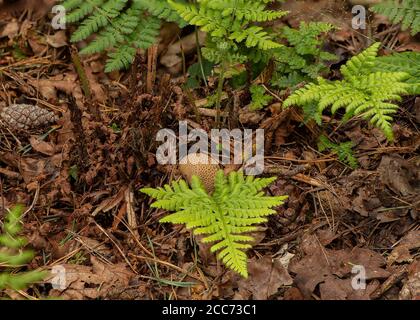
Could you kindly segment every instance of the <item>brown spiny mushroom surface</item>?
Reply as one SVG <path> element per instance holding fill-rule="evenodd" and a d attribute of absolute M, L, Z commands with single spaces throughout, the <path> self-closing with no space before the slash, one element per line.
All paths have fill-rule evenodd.
<path fill-rule="evenodd" d="M 57 117 L 54 113 L 44 109 L 35 105 L 19 104 L 14 104 L 7 107 L 0 111 L 0 119 L 7 126 L 11 129 L 24 129 L 26 130 L 35 128 L 49 124 L 57 121 Z"/>
<path fill-rule="evenodd" d="M 213 164 L 211 156 L 206 154 L 200 153 L 194 153 L 187 155 L 187 164 L 179 164 L 179 169 L 181 173 L 187 180 L 190 184 L 193 176 L 195 175 L 199 177 L 207 191 L 207 192 L 212 193 L 214 190 L 214 183 L 216 174 L 221 167 L 217 164 Z"/>

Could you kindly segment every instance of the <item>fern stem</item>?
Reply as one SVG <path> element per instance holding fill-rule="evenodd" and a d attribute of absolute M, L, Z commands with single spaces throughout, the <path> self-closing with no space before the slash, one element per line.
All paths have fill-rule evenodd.
<path fill-rule="evenodd" d="M 223 89 L 225 77 L 226 67 L 226 62 L 222 60 L 221 67 L 221 68 L 219 76 L 219 81 L 217 91 L 216 110 L 216 127 L 220 129 L 221 123 L 220 119 L 221 117 L 221 100 Z"/>
<path fill-rule="evenodd" d="M 208 87 L 208 85 L 204 70 L 202 56 L 200 44 L 198 33 L 198 29 L 199 28 L 195 27 L 195 34 L 197 50 L 198 61 L 199 63 L 202 76 L 204 82 L 206 87 Z"/>
<path fill-rule="evenodd" d="M 77 74 L 78 74 L 85 97 L 89 100 L 91 100 L 91 91 L 89 81 L 87 77 L 86 72 L 83 66 L 79 55 L 77 51 L 76 47 L 73 46 L 71 49 L 71 58 L 76 70 Z"/>

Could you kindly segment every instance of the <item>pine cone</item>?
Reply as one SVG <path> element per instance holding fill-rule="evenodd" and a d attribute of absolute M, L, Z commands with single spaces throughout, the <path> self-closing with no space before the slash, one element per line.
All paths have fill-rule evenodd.
<path fill-rule="evenodd" d="M 19 104 L 15 104 L 8 107 L 4 108 L 0 114 L 0 119 L 11 129 L 23 129 L 27 130 L 35 128 L 49 124 L 57 121 L 58 117 L 54 113 L 39 107 L 35 105 Z"/>

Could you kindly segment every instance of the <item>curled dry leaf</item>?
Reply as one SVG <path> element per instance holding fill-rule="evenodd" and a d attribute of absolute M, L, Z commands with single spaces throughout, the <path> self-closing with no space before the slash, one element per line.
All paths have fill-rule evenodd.
<path fill-rule="evenodd" d="M 323 300 L 368 300 L 371 293 L 375 291 L 379 286 L 379 281 L 375 280 L 367 284 L 366 288 L 361 290 L 355 290 L 352 286 L 352 279 L 340 279 L 332 276 L 328 276 L 320 286 L 320 293 Z"/>
<path fill-rule="evenodd" d="M 244 108 L 239 111 L 239 119 L 240 123 L 245 124 L 250 124 L 254 125 L 257 124 L 262 121 L 263 118 L 264 120 L 264 113 L 261 112 L 251 111 L 247 108 Z"/>
<path fill-rule="evenodd" d="M 55 154 L 55 148 L 53 144 L 42 140 L 37 136 L 31 136 L 30 139 L 30 143 L 33 149 L 38 152 L 48 156 L 51 156 Z"/>

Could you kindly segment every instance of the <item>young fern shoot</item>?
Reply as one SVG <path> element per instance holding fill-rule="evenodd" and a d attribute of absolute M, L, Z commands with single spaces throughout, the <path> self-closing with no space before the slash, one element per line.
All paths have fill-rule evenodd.
<path fill-rule="evenodd" d="M 212 243 L 211 252 L 218 252 L 217 257 L 228 267 L 244 277 L 248 277 L 247 262 L 247 257 L 245 250 L 251 248 L 250 242 L 254 240 L 248 233 L 258 230 L 256 225 L 267 221 L 267 216 L 277 213 L 271 208 L 281 205 L 288 196 L 265 196 L 261 190 L 271 184 L 277 178 L 255 178 L 251 176 L 244 177 L 242 172 L 232 172 L 226 177 L 221 169 L 216 175 L 214 191 L 211 195 L 207 193 L 201 181 L 197 176 L 192 176 L 191 187 L 183 180 L 173 182 L 163 188 L 142 188 L 142 192 L 158 200 L 151 207 L 175 211 L 159 221 L 163 223 L 185 224 L 187 228 L 192 229 L 195 235 L 205 235 L 202 241 L 206 243 Z"/>

